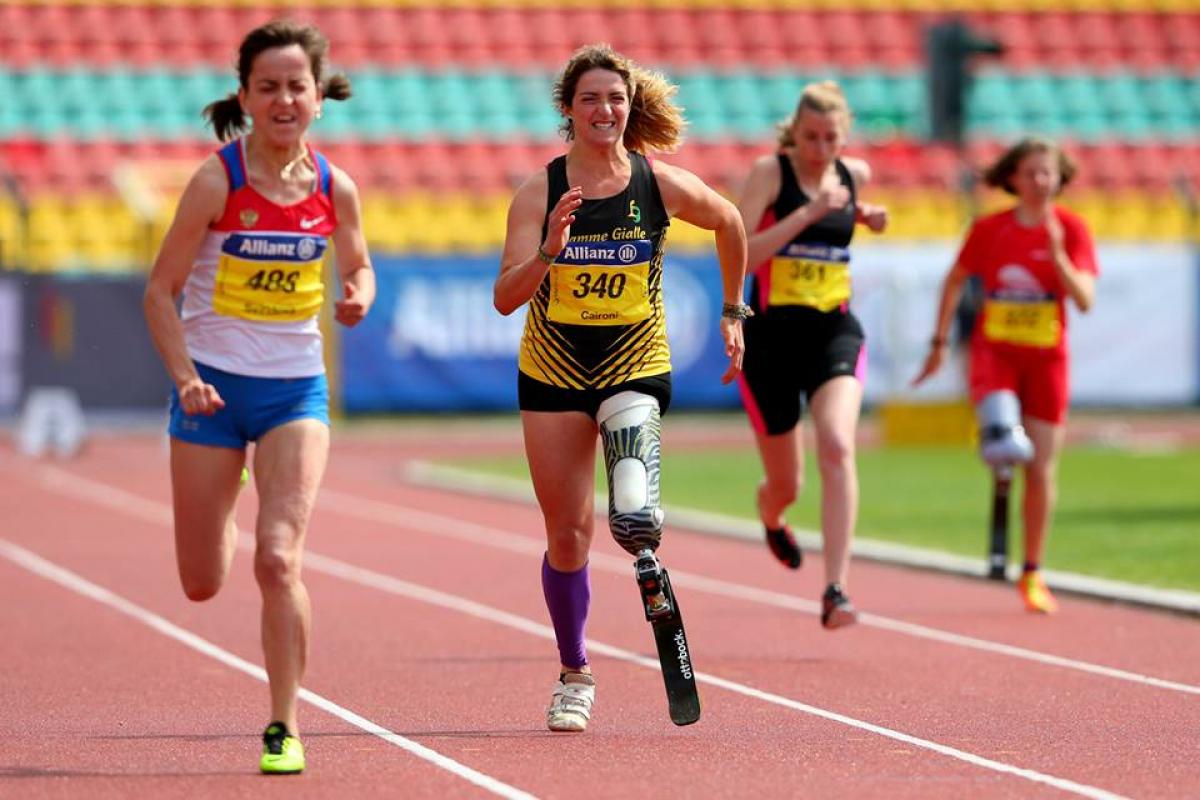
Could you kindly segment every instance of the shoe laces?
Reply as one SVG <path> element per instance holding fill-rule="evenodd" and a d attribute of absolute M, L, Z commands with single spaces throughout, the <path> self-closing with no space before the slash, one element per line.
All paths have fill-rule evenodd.
<path fill-rule="evenodd" d="M 272 755 L 283 755 L 284 741 L 291 735 L 288 731 L 286 725 L 280 722 L 272 722 L 263 733 L 263 737 L 264 745 L 268 753 Z"/>
<path fill-rule="evenodd" d="M 848 602 L 848 598 L 839 584 L 830 584 L 826 589 L 822 599 L 829 605 L 834 606 L 844 605 Z"/>
<path fill-rule="evenodd" d="M 594 701 L 594 680 L 587 682 L 578 680 L 568 681 L 564 675 L 554 687 L 552 706 L 552 711 L 578 711 L 585 712 L 589 711 Z"/>

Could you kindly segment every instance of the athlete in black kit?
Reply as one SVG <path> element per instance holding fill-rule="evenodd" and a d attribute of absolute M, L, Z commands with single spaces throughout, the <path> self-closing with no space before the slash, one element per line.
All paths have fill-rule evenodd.
<path fill-rule="evenodd" d="M 793 570 L 801 565 L 802 554 L 785 520 L 786 509 L 795 501 L 803 483 L 803 438 L 799 435 L 802 394 L 814 422 L 822 490 L 821 521 L 827 587 L 822 602 L 821 625 L 832 630 L 856 622 L 857 615 L 845 591 L 858 498 L 855 458 L 855 433 L 861 403 L 866 360 L 863 329 L 848 307 L 851 295 L 849 245 L 857 222 L 878 233 L 887 226 L 886 209 L 858 202 L 858 191 L 870 178 L 869 165 L 858 159 L 840 158 L 851 121 L 851 112 L 837 83 L 825 82 L 805 86 L 793 117 L 781 129 L 778 154 L 761 157 L 753 167 L 739 205 L 749 236 L 749 262 L 754 268 L 750 302 L 756 315 L 745 323 L 746 353 L 740 385 L 744 406 L 754 428 L 766 475 L 757 492 L 757 506 L 772 553 Z"/>
<path fill-rule="evenodd" d="M 593 535 L 594 462 L 598 435 L 603 440 L 609 487 L 609 524 L 616 543 L 636 558 L 635 572 L 660 653 L 673 722 L 694 723 L 700 711 L 690 656 L 667 574 L 655 559 L 664 521 L 659 502 L 659 419 L 670 398 L 670 364 L 662 295 L 663 237 L 673 215 L 715 233 L 726 303 L 720 326 L 730 364 L 723 380 L 729 383 L 740 370 L 743 349 L 741 321 L 749 309 L 741 302 L 746 260 L 745 232 L 736 208 L 688 171 L 647 159 L 647 151 L 672 151 L 680 138 L 684 120 L 670 99 L 675 90 L 660 76 L 642 70 L 606 46 L 586 46 L 575 53 L 556 84 L 554 95 L 571 148 L 520 186 L 509 210 L 506 240 L 494 293 L 495 308 L 505 315 L 529 304 L 519 361 L 518 395 L 530 473 L 545 522 L 548 545 L 542 568 L 543 589 L 559 647 L 560 669 L 547 714 L 547 726 L 554 731 L 583 731 L 590 721 L 596 689 L 583 641 L 590 596 L 587 562 Z"/>

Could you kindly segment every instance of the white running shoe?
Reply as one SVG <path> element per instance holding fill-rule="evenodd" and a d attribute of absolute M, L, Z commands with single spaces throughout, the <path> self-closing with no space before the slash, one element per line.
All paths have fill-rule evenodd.
<path fill-rule="evenodd" d="M 595 697 L 595 681 L 591 675 L 577 672 L 568 672 L 563 674 L 554 688 L 551 703 L 547 712 L 547 725 L 550 731 L 581 732 L 585 730 L 589 722 Z"/>

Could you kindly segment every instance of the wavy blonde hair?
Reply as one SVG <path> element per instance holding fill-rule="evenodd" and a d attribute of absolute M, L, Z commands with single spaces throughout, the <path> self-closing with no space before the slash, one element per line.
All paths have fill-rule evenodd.
<path fill-rule="evenodd" d="M 681 143 L 686 123 L 681 108 L 672 101 L 678 87 L 670 83 L 662 74 L 642 68 L 604 43 L 584 45 L 572 55 L 553 87 L 553 101 L 564 115 L 570 109 L 579 81 L 583 74 L 595 68 L 616 72 L 624 81 L 630 101 L 630 108 L 622 143 L 629 150 L 642 153 L 649 151 L 673 152 Z M 568 117 L 559 128 L 568 142 L 575 137 L 573 121 Z"/>
<path fill-rule="evenodd" d="M 779 147 L 790 147 L 796 144 L 793 131 L 796 122 L 801 112 L 805 109 L 824 114 L 837 113 L 843 114 L 844 130 L 848 131 L 853 120 L 853 115 L 842 89 L 836 81 L 829 80 L 825 81 L 809 83 L 803 89 L 795 110 L 791 116 L 777 125 L 778 134 L 777 138 Z"/>

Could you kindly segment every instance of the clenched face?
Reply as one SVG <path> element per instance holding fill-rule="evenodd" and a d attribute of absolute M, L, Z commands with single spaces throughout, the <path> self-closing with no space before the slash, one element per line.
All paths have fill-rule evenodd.
<path fill-rule="evenodd" d="M 299 44 L 265 50 L 256 56 L 252 64 L 247 86 L 239 91 L 239 99 L 246 114 L 252 119 L 254 132 L 265 137 L 268 143 L 280 147 L 293 145 L 301 140 L 319 109 L 321 99 L 308 57 Z"/>

